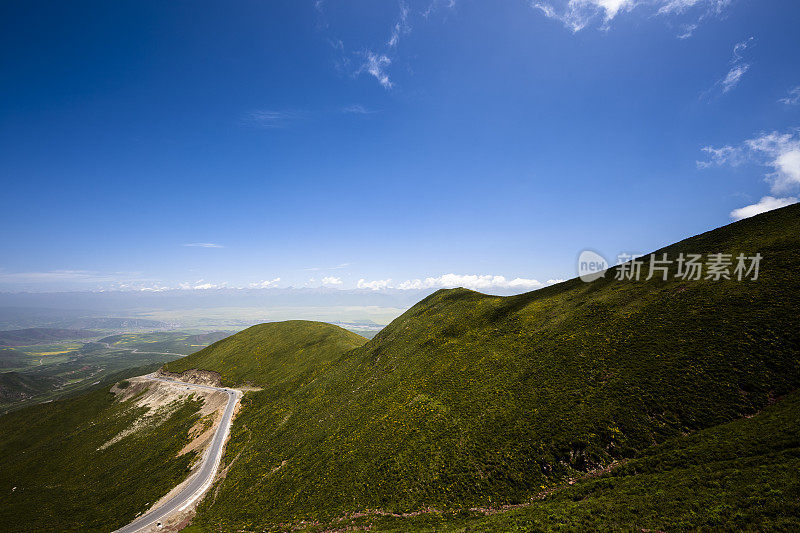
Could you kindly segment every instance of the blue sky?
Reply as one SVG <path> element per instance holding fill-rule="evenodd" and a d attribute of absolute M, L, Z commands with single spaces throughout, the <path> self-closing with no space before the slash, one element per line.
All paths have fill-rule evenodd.
<path fill-rule="evenodd" d="M 490 292 L 494 288 L 530 289 L 574 274 L 578 252 L 590 247 L 612 258 L 622 252 L 640 253 L 772 207 L 796 201 L 800 187 L 800 4 L 794 1 L 714 0 L 546 0 L 304 1 L 261 2 L 4 2 L 0 10 L 2 53 L 0 57 L 0 167 L 3 207 L 0 217 L 0 291 L 320 286 L 339 288 L 434 287 L 461 284 Z"/>

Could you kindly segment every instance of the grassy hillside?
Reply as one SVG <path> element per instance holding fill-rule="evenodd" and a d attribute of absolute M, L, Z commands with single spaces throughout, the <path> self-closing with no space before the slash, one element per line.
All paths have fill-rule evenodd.
<path fill-rule="evenodd" d="M 713 530 L 800 531 L 800 437 L 800 393 L 796 392 L 752 418 L 741 419 L 674 439 L 645 451 L 641 458 L 632 460 L 598 477 L 590 476 L 550 492 L 521 507 L 490 515 L 477 511 L 458 513 L 428 513 L 415 517 L 387 517 L 372 515 L 337 523 L 336 527 L 388 531 L 487 532 L 566 530 L 624 531 L 668 531 L 703 528 Z"/>
<path fill-rule="evenodd" d="M 273 385 L 291 379 L 311 369 L 318 371 L 326 364 L 348 351 L 365 343 L 367 339 L 345 329 L 326 323 L 307 321 L 284 321 L 257 325 L 213 344 L 189 356 L 164 365 L 165 371 L 178 372 L 194 368 L 219 372 L 225 384 Z"/>
<path fill-rule="evenodd" d="M 363 346 L 349 351 L 313 378 L 265 367 L 265 350 L 251 350 L 240 334 L 171 365 L 170 371 L 194 367 L 222 371 L 227 382 L 243 382 L 257 375 L 264 390 L 247 396 L 235 424 L 226 458 L 234 462 L 215 499 L 203 502 L 196 522 L 200 528 L 249 529 L 309 520 L 327 521 L 347 512 L 374 509 L 403 512 L 433 507 L 444 510 L 522 502 L 571 476 L 622 459 L 635 457 L 654 444 L 751 414 L 800 385 L 800 206 L 795 205 L 694 237 L 665 249 L 668 253 L 759 253 L 764 257 L 758 281 L 680 281 L 614 281 L 613 274 L 590 284 L 575 280 L 515 297 L 493 297 L 462 289 L 439 291 L 410 309 Z M 281 345 L 291 354 L 291 342 L 308 340 L 301 335 L 283 339 Z M 223 351 L 218 345 L 242 341 Z"/>
<path fill-rule="evenodd" d="M 146 410 L 133 406 L 133 401 L 115 402 L 106 387 L 71 399 L 30 407 L 0 417 L 0 523 L 3 531 L 13 532 L 88 531 L 108 532 L 122 526 L 166 493 L 185 476 L 195 452 L 175 457 L 187 441 L 188 430 L 197 419 L 200 402 L 192 399 L 177 403 L 160 425 L 144 425 L 130 435 L 107 447 L 101 446 L 132 425 Z"/>
<path fill-rule="evenodd" d="M 2 372 L 0 375 L 0 408 L 10 404 L 32 398 L 56 387 L 60 383 L 54 378 L 44 376 L 30 375 L 18 372 Z"/>

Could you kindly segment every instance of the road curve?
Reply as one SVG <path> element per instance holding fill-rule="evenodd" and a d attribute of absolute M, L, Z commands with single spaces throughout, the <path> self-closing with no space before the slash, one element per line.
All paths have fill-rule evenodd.
<path fill-rule="evenodd" d="M 159 522 L 163 523 L 174 513 L 184 510 L 202 496 L 210 487 L 216 474 L 222 455 L 223 448 L 229 432 L 236 403 L 241 395 L 239 390 L 186 383 L 158 377 L 151 374 L 146 376 L 148 379 L 165 382 L 187 387 L 221 391 L 228 394 L 228 402 L 221 421 L 213 437 L 211 444 L 204 454 L 201 467 L 190 479 L 187 485 L 178 493 L 157 507 L 150 510 L 122 528 L 118 529 L 115 533 L 134 533 Z"/>

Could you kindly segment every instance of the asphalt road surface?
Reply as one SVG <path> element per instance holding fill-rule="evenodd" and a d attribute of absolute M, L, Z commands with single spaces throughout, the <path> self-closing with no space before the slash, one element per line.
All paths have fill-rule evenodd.
<path fill-rule="evenodd" d="M 241 392 L 231 389 L 185 383 L 147 375 L 149 379 L 176 384 L 183 387 L 213 390 L 225 392 L 228 396 L 228 402 L 221 421 L 215 433 L 210 446 L 206 450 L 201 467 L 192 477 L 188 484 L 179 492 L 156 508 L 152 509 L 139 517 L 129 524 L 117 530 L 116 533 L 131 533 L 136 532 L 155 524 L 165 522 L 173 513 L 182 511 L 200 498 L 211 485 L 216 474 L 221 458 L 224 444 L 228 435 L 237 399 Z"/>

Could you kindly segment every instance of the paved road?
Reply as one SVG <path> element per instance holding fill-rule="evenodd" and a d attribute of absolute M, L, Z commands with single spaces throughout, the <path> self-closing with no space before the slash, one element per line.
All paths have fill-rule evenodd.
<path fill-rule="evenodd" d="M 118 529 L 115 533 L 133 533 L 159 522 L 163 522 L 172 514 L 183 510 L 200 498 L 211 485 L 216 474 L 221 458 L 224 444 L 228 435 L 236 402 L 242 392 L 231 389 L 192 384 L 156 377 L 152 374 L 145 377 L 153 380 L 172 383 L 185 387 L 222 391 L 228 394 L 228 402 L 221 421 L 215 433 L 210 446 L 206 450 L 201 467 L 192 477 L 188 484 L 177 494 L 156 508 L 152 509 L 122 528 Z"/>

